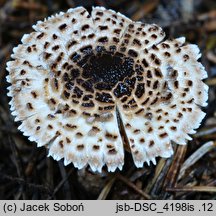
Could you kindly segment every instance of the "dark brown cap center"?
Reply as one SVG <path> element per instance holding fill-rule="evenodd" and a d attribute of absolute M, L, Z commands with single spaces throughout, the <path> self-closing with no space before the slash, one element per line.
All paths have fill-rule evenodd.
<path fill-rule="evenodd" d="M 125 78 L 130 77 L 134 74 L 134 60 L 131 58 L 119 53 L 112 54 L 106 51 L 103 51 L 105 52 L 95 54 L 93 53 L 87 55 L 82 58 L 82 60 L 78 62 L 79 66 L 82 68 L 82 72 L 81 76 L 92 83 L 96 89 L 103 90 L 109 90 L 113 87 L 119 82 L 124 80 Z"/>

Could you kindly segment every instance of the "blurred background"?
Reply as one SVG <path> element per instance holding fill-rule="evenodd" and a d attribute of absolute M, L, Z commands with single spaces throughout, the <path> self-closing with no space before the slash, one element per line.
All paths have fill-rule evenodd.
<path fill-rule="evenodd" d="M 93 0 L 40 0 L 0 0 L 0 199 L 216 199 L 216 93 L 216 0 L 210 0 Z M 92 7 L 97 5 L 116 10 L 136 21 L 138 20 L 149 23 L 155 23 L 161 26 L 166 33 L 167 37 L 173 38 L 183 36 L 187 37 L 187 42 L 198 44 L 202 53 L 201 61 L 208 72 L 209 78 L 204 81 L 209 85 L 209 105 L 204 110 L 207 114 L 201 126 L 187 146 L 175 146 L 175 155 L 167 160 L 158 158 L 156 167 L 152 163 L 149 167 L 145 164 L 142 169 L 137 169 L 134 165 L 130 153 L 126 152 L 125 164 L 123 170 L 108 174 L 105 168 L 102 174 L 92 173 L 89 168 L 77 171 L 72 165 L 64 167 L 62 161 L 56 162 L 51 158 L 47 158 L 46 148 L 36 148 L 36 143 L 32 143 L 17 130 L 19 123 L 14 123 L 13 118 L 10 114 L 8 105 L 9 99 L 6 95 L 7 84 L 5 80 L 7 73 L 5 69 L 6 63 L 10 58 L 13 47 L 20 43 L 21 36 L 32 31 L 32 25 L 50 15 L 61 11 L 65 11 L 69 8 L 79 6 L 85 6 L 90 12 Z"/>

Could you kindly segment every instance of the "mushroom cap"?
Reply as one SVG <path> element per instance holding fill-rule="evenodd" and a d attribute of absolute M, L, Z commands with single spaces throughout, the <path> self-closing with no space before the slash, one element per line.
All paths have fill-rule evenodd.
<path fill-rule="evenodd" d="M 50 156 L 57 160 L 64 158 L 64 164 L 66 165 L 72 162 L 74 166 L 80 169 L 89 164 L 92 170 L 101 172 L 102 166 L 107 165 L 109 171 L 115 171 L 117 167 L 121 170 L 124 163 L 124 144 L 129 144 L 134 162 L 137 167 L 142 167 L 144 162 L 156 164 L 155 158 L 159 156 L 167 158 L 173 154 L 172 142 L 179 144 L 184 144 L 192 138 L 187 134 L 194 134 L 206 114 L 200 108 L 207 105 L 208 93 L 208 86 L 201 81 L 208 76 L 202 64 L 197 61 L 201 55 L 197 45 L 185 44 L 185 37 L 164 40 L 165 34 L 159 26 L 133 21 L 121 14 L 101 7 L 94 7 L 90 15 L 84 7 L 78 7 L 65 12 L 61 12 L 33 25 L 34 32 L 23 36 L 21 44 L 14 48 L 11 56 L 14 60 L 7 63 L 8 74 L 7 81 L 12 84 L 8 87 L 8 96 L 12 97 L 10 104 L 10 108 L 16 120 L 21 122 L 19 128 L 30 141 L 35 141 L 39 147 L 44 145 L 48 148 Z"/>

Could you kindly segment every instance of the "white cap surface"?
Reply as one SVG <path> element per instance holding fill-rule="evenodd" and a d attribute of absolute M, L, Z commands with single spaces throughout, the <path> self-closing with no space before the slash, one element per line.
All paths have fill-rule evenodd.
<path fill-rule="evenodd" d="M 142 167 L 144 162 L 156 164 L 155 158 L 159 156 L 167 158 L 174 154 L 171 143 L 184 144 L 192 138 L 187 134 L 194 134 L 206 114 L 200 108 L 207 105 L 208 93 L 208 87 L 201 81 L 208 76 L 202 64 L 197 61 L 201 57 L 198 46 L 190 44 L 185 45 L 185 37 L 169 40 L 164 40 L 165 34 L 158 25 L 134 22 L 120 13 L 100 7 L 94 7 L 90 15 L 84 7 L 79 7 L 55 15 L 37 23 L 33 26 L 34 32 L 23 36 L 21 44 L 14 48 L 11 56 L 14 60 L 7 63 L 7 69 L 9 73 L 6 80 L 11 84 L 8 89 L 8 96 L 12 97 L 10 104 L 12 113 L 15 117 L 15 121 L 21 121 L 19 128 L 30 141 L 35 141 L 38 146 L 46 146 L 49 150 L 49 155 L 56 160 L 64 159 L 65 166 L 72 162 L 74 166 L 80 169 L 88 165 L 95 171 L 101 172 L 102 166 L 107 165 L 109 171 L 113 172 L 117 168 L 122 169 L 124 162 L 124 142 L 130 146 L 134 162 L 137 167 Z"/>

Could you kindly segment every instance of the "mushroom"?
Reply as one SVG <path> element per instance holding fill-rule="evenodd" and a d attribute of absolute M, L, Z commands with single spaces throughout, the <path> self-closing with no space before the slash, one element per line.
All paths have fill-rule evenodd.
<path fill-rule="evenodd" d="M 14 48 L 11 56 L 14 60 L 7 63 L 8 74 L 7 81 L 12 84 L 8 87 L 8 96 L 12 97 L 9 105 L 16 122 L 20 120 L 19 130 L 32 141 L 36 142 L 38 147 L 46 146 L 50 155 L 56 160 L 64 159 L 64 164 L 68 165 L 71 161 L 78 170 L 89 164 L 93 171 L 101 172 L 103 166 L 107 165 L 109 171 L 114 172 L 117 168 L 122 169 L 124 162 L 124 144 L 129 145 L 134 162 L 137 167 L 142 167 L 144 162 L 156 164 L 156 156 L 167 158 L 173 154 L 172 142 L 183 145 L 192 138 L 187 134 L 194 134 L 206 114 L 200 108 L 207 105 L 208 93 L 208 87 L 201 81 L 208 76 L 202 64 L 197 61 L 201 55 L 197 45 L 185 44 L 185 38 L 165 39 L 165 33 L 158 25 L 139 22 L 134 22 L 120 13 L 100 7 L 93 7 L 91 14 L 83 7 L 78 7 L 65 12 L 61 12 L 33 25 L 34 32 L 23 36 L 21 44 Z"/>

